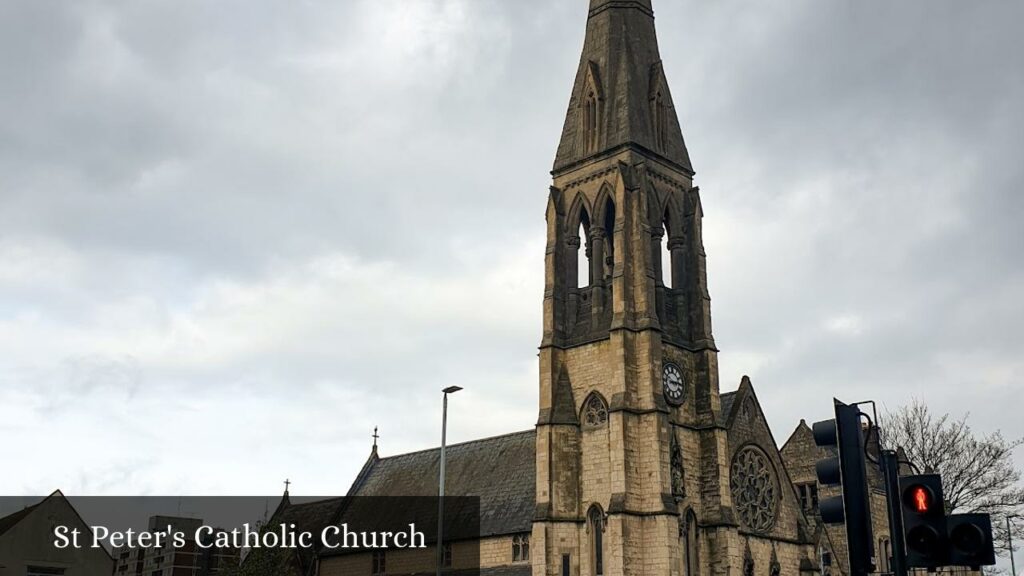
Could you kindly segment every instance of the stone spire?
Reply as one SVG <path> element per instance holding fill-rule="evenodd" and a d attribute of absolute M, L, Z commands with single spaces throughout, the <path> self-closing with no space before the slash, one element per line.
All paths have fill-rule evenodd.
<path fill-rule="evenodd" d="M 651 0 L 590 0 L 590 11 L 592 16 L 596 10 L 606 8 L 610 6 L 625 7 L 633 7 L 645 10 L 649 13 L 652 13 Z"/>
<path fill-rule="evenodd" d="M 631 146 L 653 153 L 689 173 L 693 172 L 669 89 L 664 77 L 656 36 L 651 0 L 591 0 L 583 50 L 554 164 L 555 174 L 560 173 L 589 158 Z"/>

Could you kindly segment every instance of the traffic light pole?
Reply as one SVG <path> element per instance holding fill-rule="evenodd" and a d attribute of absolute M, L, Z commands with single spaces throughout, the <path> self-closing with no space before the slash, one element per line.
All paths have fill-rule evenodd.
<path fill-rule="evenodd" d="M 815 442 L 817 446 L 838 451 L 838 455 L 819 460 L 815 466 L 818 482 L 823 486 L 841 486 L 841 495 L 819 500 L 818 507 L 822 521 L 827 524 L 845 524 L 851 576 L 867 576 L 876 570 L 876 561 L 872 530 L 871 513 L 868 488 L 865 441 L 861 420 L 863 415 L 856 405 L 848 405 L 835 398 L 835 419 L 815 423 L 812 428 Z"/>
<path fill-rule="evenodd" d="M 906 546 L 903 538 L 904 530 L 900 495 L 899 472 L 899 464 L 897 452 L 893 450 L 882 450 L 881 455 L 881 465 L 886 487 L 888 516 L 891 538 L 892 555 L 890 568 L 894 576 L 907 576 L 908 572 L 906 562 Z"/>

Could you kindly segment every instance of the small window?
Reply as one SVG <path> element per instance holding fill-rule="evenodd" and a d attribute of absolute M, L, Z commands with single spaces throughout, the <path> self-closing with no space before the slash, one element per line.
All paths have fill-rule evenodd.
<path fill-rule="evenodd" d="M 603 576 L 604 572 L 603 543 L 603 534 L 605 525 L 604 514 L 599 506 L 593 504 L 588 513 L 588 528 L 590 532 L 591 556 L 591 572 L 592 576 Z"/>
<path fill-rule="evenodd" d="M 879 571 L 883 573 L 887 573 L 891 572 L 891 544 L 889 539 L 885 538 L 881 538 L 879 541 Z"/>
<path fill-rule="evenodd" d="M 513 537 L 512 550 L 513 562 L 525 562 L 530 560 L 530 553 L 529 534 L 518 534 Z"/>
<path fill-rule="evenodd" d="M 373 551 L 372 558 L 372 569 L 371 574 L 374 576 L 378 576 L 386 574 L 386 553 L 382 550 Z"/>
<path fill-rule="evenodd" d="M 659 150 L 663 150 L 666 148 L 668 128 L 668 113 L 665 98 L 659 89 L 652 99 L 652 122 L 654 130 L 655 142 Z"/>
<path fill-rule="evenodd" d="M 585 98 L 583 106 L 583 140 L 585 152 L 591 153 L 596 151 L 598 143 L 599 118 L 598 101 L 597 96 L 593 90 L 589 90 Z"/>
<path fill-rule="evenodd" d="M 608 411 L 607 406 L 602 398 L 597 393 L 593 393 L 588 396 L 583 408 L 582 420 L 586 428 L 595 428 L 603 426 L 608 422 Z"/>
<path fill-rule="evenodd" d="M 830 576 L 832 573 L 831 569 L 832 563 L 832 556 L 830 552 L 823 547 L 819 547 L 819 554 L 822 576 Z"/>
<path fill-rule="evenodd" d="M 692 510 L 689 510 L 686 515 L 685 534 L 685 576 L 697 576 L 699 573 L 699 554 L 696 516 Z"/>
<path fill-rule="evenodd" d="M 818 505 L 818 492 L 816 483 L 804 483 L 797 486 L 802 508 L 806 511 L 812 512 L 816 510 Z"/>

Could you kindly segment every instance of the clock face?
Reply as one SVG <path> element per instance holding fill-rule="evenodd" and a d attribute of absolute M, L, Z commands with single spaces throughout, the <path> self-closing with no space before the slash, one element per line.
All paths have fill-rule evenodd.
<path fill-rule="evenodd" d="M 666 363 L 663 369 L 663 388 L 665 399 L 671 404 L 678 405 L 683 402 L 685 390 L 681 371 L 677 365 L 670 363 Z"/>

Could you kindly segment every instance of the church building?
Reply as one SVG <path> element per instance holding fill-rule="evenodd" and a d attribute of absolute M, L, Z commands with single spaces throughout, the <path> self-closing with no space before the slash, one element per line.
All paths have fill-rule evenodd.
<path fill-rule="evenodd" d="M 813 518 L 810 489 L 795 487 L 748 378 L 734 392 L 721 392 L 702 237 L 703 204 L 657 44 L 652 0 L 590 0 L 584 44 L 552 170 L 553 179 L 546 205 L 547 235 L 537 422 L 533 429 L 448 447 L 446 494 L 481 497 L 481 539 L 445 546 L 444 567 L 457 571 L 467 549 L 477 550 L 482 573 L 506 576 L 808 576 L 822 571 L 823 559 L 832 559 L 832 540 Z M 376 446 L 348 493 L 353 496 L 437 495 L 439 449 L 382 458 Z M 362 555 L 319 555 L 317 571 L 324 576 L 354 573 L 405 574 L 432 572 L 434 551 L 391 551 Z M 826 572 L 840 575 L 847 570 L 837 565 Z M 793 446 L 795 460 L 807 457 Z"/>

